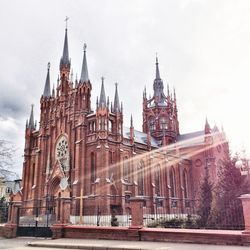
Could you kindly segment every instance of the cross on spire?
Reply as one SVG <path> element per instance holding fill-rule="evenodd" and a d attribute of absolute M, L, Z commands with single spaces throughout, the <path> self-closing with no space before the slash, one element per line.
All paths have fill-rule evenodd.
<path fill-rule="evenodd" d="M 67 15 L 65 19 L 66 28 L 67 30 L 68 24 L 69 17 Z"/>

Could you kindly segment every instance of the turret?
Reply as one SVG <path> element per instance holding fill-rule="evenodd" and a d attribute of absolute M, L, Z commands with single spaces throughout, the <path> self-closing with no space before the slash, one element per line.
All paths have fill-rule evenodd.
<path fill-rule="evenodd" d="M 144 90 L 143 97 L 143 133 L 148 133 L 149 132 L 151 136 L 160 141 L 162 146 L 167 145 L 176 141 L 176 138 L 179 133 L 179 129 L 177 113 L 176 98 L 175 89 L 173 97 L 169 90 L 169 86 L 167 86 L 167 97 L 164 93 L 164 87 L 163 82 L 160 76 L 158 57 L 156 57 L 155 80 L 154 78 L 153 87 L 154 93 L 152 98 L 147 99 L 146 89 Z"/>

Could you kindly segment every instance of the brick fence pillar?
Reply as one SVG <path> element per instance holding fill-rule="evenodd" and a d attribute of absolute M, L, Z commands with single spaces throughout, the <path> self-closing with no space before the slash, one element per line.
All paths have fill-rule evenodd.
<path fill-rule="evenodd" d="M 70 222 L 70 211 L 71 199 L 69 198 L 63 198 L 63 203 L 62 201 L 63 206 L 63 210 L 62 221 L 63 224 L 69 224 Z"/>
<path fill-rule="evenodd" d="M 7 238 L 13 238 L 17 236 L 17 229 L 19 221 L 20 213 L 19 215 L 20 209 L 20 203 L 18 202 L 13 202 L 10 204 L 8 218 L 8 222 L 6 223 L 4 227 L 3 236 Z"/>
<path fill-rule="evenodd" d="M 250 234 L 250 194 L 244 194 L 239 197 L 241 199 L 243 208 L 244 220 L 245 226 L 245 230 L 242 232 L 245 234 Z"/>
<path fill-rule="evenodd" d="M 138 197 L 134 197 L 130 198 L 130 202 L 131 212 L 132 222 L 130 228 L 133 229 L 138 229 L 143 227 L 143 204 L 145 200 L 144 197 L 136 196 Z"/>

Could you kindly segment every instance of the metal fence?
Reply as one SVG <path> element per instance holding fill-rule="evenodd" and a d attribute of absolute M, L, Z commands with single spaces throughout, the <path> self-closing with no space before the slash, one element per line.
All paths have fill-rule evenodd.
<path fill-rule="evenodd" d="M 112 209 L 107 209 L 107 207 L 95 206 L 85 206 L 81 215 L 80 210 L 78 207 L 74 209 L 72 209 L 70 217 L 70 222 L 73 224 L 78 224 L 86 226 L 122 226 L 127 227 L 131 225 L 131 217 L 130 213 L 126 212 L 120 212 L 122 211 L 116 212 L 112 211 Z"/>
<path fill-rule="evenodd" d="M 215 229 L 223 229 L 244 230 L 244 221 L 242 205 L 240 200 L 233 200 L 229 202 L 221 202 L 221 204 L 211 204 L 211 208 L 202 207 L 199 200 L 170 198 L 159 197 L 161 198 L 148 199 L 146 202 L 143 210 L 144 226 L 148 227 L 177 228 L 187 228 L 192 229 L 196 228 Z M 146 204 L 153 204 L 151 208 L 152 209 L 148 209 Z"/>

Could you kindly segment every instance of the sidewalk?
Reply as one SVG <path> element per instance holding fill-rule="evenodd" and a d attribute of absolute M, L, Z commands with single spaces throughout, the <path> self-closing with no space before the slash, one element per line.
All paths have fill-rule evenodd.
<path fill-rule="evenodd" d="M 195 244 L 189 243 L 182 243 L 160 242 L 154 242 L 132 241 L 105 240 L 85 239 L 69 239 L 64 238 L 60 239 L 53 240 L 49 239 L 41 239 L 28 243 L 28 246 L 36 247 L 53 248 L 73 249 L 96 250 L 184 250 L 182 249 L 189 250 L 205 250 L 203 249 L 210 250 L 230 250 L 249 249 L 249 247 L 240 246 L 218 245 Z"/>
<path fill-rule="evenodd" d="M 169 250 L 171 249 L 168 245 L 172 243 L 156 242 L 152 242 L 130 241 L 126 241 L 106 240 L 84 239 L 69 239 L 63 238 L 61 239 L 57 239 L 53 240 L 49 239 L 44 239 L 28 243 L 28 246 L 36 247 L 57 248 L 70 249 L 99 250 L 154 250 Z"/>

